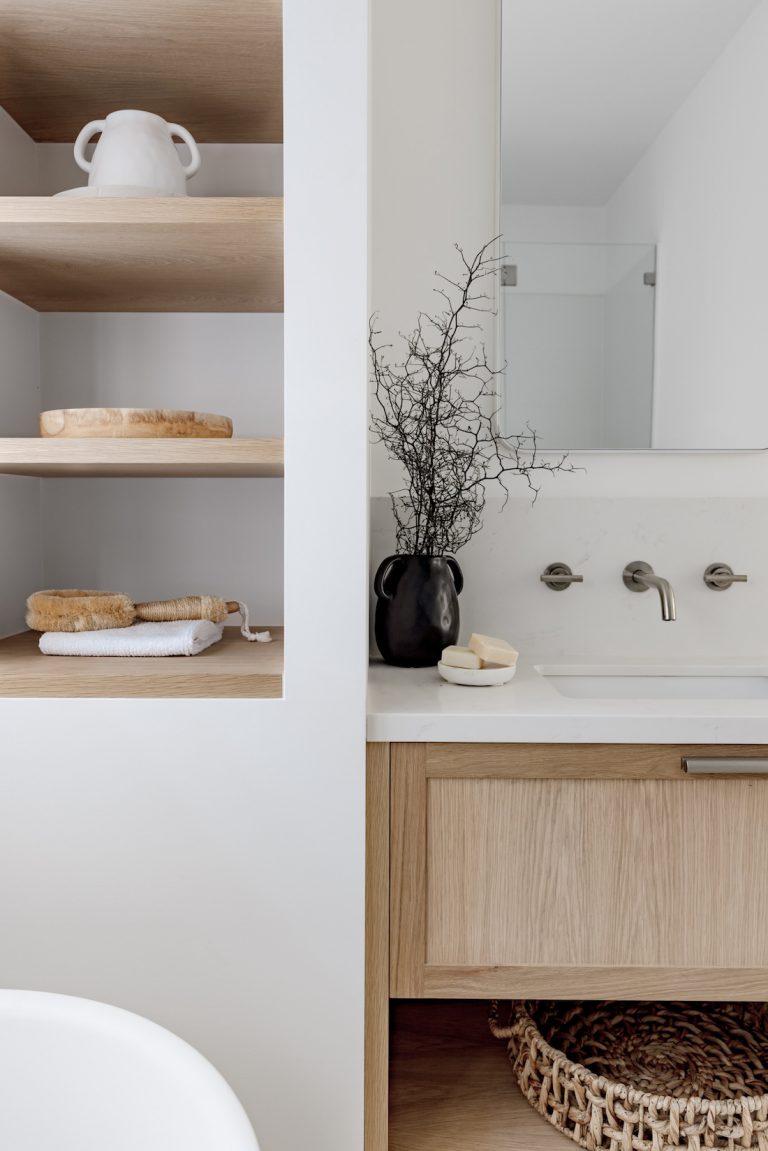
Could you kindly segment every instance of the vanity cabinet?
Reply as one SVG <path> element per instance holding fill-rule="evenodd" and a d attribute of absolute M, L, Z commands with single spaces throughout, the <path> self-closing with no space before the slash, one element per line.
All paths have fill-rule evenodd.
<path fill-rule="evenodd" d="M 768 777 L 750 773 L 750 760 L 765 755 L 766 748 L 750 746 L 472 744 L 400 743 L 369 746 L 368 939 L 368 1058 L 372 1087 L 386 1047 L 391 1000 L 486 1000 L 491 998 L 768 999 L 768 921 L 761 904 L 768 864 Z M 686 774 L 684 758 L 745 759 L 744 772 Z M 445 1011 L 436 1031 L 448 1036 L 455 1007 L 424 1004 L 425 1020 Z M 392 1003 L 393 1049 L 403 1048 L 396 1019 L 407 1009 Z M 383 1151 L 388 1141 L 370 1135 L 367 1151 Z M 422 1145 L 404 1138 L 388 1145 L 414 1151 Z M 379 1101 L 379 1126 L 387 1125 L 387 1108 Z M 370 1097 L 370 1123 L 376 1115 L 375 1092 Z"/>

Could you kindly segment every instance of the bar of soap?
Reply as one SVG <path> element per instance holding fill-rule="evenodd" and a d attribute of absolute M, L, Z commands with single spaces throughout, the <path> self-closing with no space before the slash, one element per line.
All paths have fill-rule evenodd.
<path fill-rule="evenodd" d="M 469 642 L 469 649 L 481 659 L 483 664 L 493 664 L 510 667 L 515 666 L 518 658 L 518 652 L 504 640 L 476 633 L 472 633 Z"/>
<path fill-rule="evenodd" d="M 480 670 L 482 662 L 480 656 L 474 652 L 469 647 L 455 646 L 450 646 L 443 650 L 441 660 L 443 664 L 453 667 Z"/>

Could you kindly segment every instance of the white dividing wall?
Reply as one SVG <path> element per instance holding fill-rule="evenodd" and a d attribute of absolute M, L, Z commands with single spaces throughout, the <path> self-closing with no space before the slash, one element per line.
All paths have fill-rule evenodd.
<path fill-rule="evenodd" d="M 363 932 L 367 474 L 366 398 L 367 8 L 354 0 L 284 0 L 286 185 L 285 429 L 287 444 L 285 511 L 286 698 L 281 701 L 213 700 L 0 700 L 0 905 L 4 927 L 0 983 L 89 996 L 141 1012 L 176 1031 L 215 1062 L 249 1108 L 263 1151 L 362 1151 L 363 1097 Z M 333 643 L 316 643 L 319 619 L 332 628 Z"/>
<path fill-rule="evenodd" d="M 659 246 L 657 333 L 657 401 L 655 443 L 660 447 L 702 444 L 768 446 L 768 344 L 765 319 L 766 271 L 764 258 L 768 177 L 768 150 L 762 144 L 768 100 L 768 0 L 763 0 L 607 205 L 607 225 L 610 238 L 619 241 L 633 236 L 656 236 Z"/>
<path fill-rule="evenodd" d="M 371 119 L 371 309 L 379 313 L 382 339 L 397 342 L 397 332 L 413 328 L 418 310 L 432 311 L 439 307 L 434 270 L 450 275 L 457 271 L 456 242 L 471 254 L 496 234 L 497 119 L 491 95 L 496 89 L 496 3 L 484 0 L 371 0 L 371 56 L 372 78 Z M 373 488 L 399 483 L 399 470 L 374 448 Z"/>

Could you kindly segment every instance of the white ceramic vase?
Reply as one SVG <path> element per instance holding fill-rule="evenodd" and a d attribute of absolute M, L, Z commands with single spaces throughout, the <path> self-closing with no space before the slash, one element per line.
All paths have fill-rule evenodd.
<path fill-rule="evenodd" d="M 186 195 L 186 181 L 198 171 L 201 161 L 197 143 L 183 126 L 167 123 L 161 116 L 138 110 L 120 110 L 109 114 L 105 120 L 91 122 L 81 130 L 74 145 L 75 160 L 80 168 L 88 173 L 88 187 L 98 188 L 113 187 L 135 188 L 144 192 L 152 189 L 158 195 Z M 191 153 L 191 161 L 184 166 L 173 142 L 174 135 L 186 143 Z M 100 131 L 101 135 L 90 161 L 85 157 L 85 147 L 93 136 Z"/>

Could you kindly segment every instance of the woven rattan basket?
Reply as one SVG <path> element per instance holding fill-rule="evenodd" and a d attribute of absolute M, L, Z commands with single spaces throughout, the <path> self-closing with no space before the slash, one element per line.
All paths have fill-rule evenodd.
<path fill-rule="evenodd" d="M 762 1004 L 608 1003 L 538 1002 L 493 1003 L 489 1025 L 495 1037 L 508 1040 L 508 1053 L 519 1085 L 528 1102 L 556 1128 L 583 1148 L 611 1151 L 701 1151 L 711 1148 L 735 1151 L 746 1148 L 768 1151 L 768 1038 L 766 1034 L 766 1007 Z"/>

